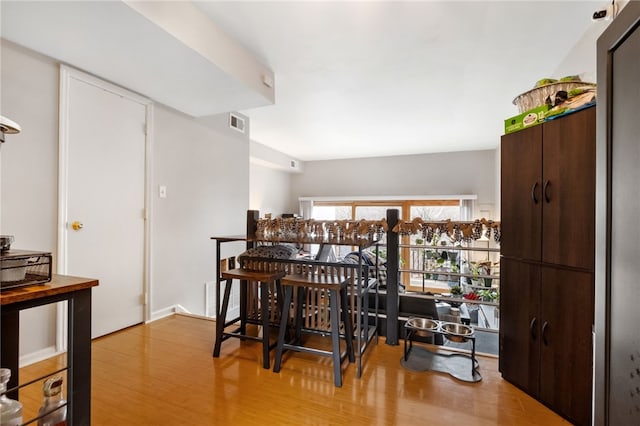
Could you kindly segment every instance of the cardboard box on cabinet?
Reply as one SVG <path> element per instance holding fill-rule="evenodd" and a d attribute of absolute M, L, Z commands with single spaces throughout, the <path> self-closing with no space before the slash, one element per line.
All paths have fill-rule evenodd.
<path fill-rule="evenodd" d="M 549 109 L 549 105 L 544 105 L 532 109 L 523 113 L 507 119 L 505 119 L 505 134 L 512 133 L 541 123 L 545 121 L 545 114 Z"/>

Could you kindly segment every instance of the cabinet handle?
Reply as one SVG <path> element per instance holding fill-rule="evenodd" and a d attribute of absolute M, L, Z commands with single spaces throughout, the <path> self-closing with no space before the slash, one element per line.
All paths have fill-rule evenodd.
<path fill-rule="evenodd" d="M 548 346 L 549 343 L 548 342 L 546 334 L 546 331 L 548 327 L 548 322 L 545 321 L 542 327 L 542 339 L 545 346 Z"/>
<path fill-rule="evenodd" d="M 530 330 L 531 338 L 534 340 L 538 339 L 537 338 L 537 336 L 535 332 L 535 327 L 537 320 L 535 316 L 531 321 L 530 324 Z"/>
<path fill-rule="evenodd" d="M 548 189 L 550 185 L 550 181 L 548 180 L 546 180 L 544 184 L 543 190 L 544 196 L 545 201 L 548 203 L 551 201 L 550 198 L 548 191 Z"/>
<path fill-rule="evenodd" d="M 535 204 L 539 203 L 538 202 L 538 199 L 536 195 L 536 190 L 538 186 L 538 182 L 535 182 L 532 187 L 531 192 L 531 196 L 534 203 Z"/>

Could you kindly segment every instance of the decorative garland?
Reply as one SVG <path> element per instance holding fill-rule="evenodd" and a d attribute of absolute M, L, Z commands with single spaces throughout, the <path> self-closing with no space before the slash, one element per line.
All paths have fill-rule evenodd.
<path fill-rule="evenodd" d="M 357 243 L 365 241 L 374 242 L 381 239 L 382 235 L 388 231 L 388 226 L 386 219 L 376 220 L 323 220 L 292 218 L 262 218 L 257 221 L 256 237 L 260 239 L 273 240 L 283 240 L 340 243 Z"/>
<path fill-rule="evenodd" d="M 257 221 L 256 238 L 270 240 L 281 240 L 341 243 L 372 242 L 380 240 L 388 230 L 386 219 L 376 220 L 324 220 L 293 218 L 262 218 Z M 453 221 L 449 220 L 433 222 L 427 222 L 417 216 L 410 222 L 399 221 L 392 231 L 404 235 L 420 235 L 429 245 L 435 237 L 446 235 L 453 242 L 469 242 L 484 237 L 489 238 L 493 237 L 496 243 L 500 243 L 501 237 L 501 222 L 482 218 L 471 222 Z"/>
<path fill-rule="evenodd" d="M 430 244 L 434 237 L 446 234 L 452 242 L 462 241 L 469 242 L 473 240 L 477 240 L 483 237 L 490 238 L 492 233 L 496 243 L 500 243 L 501 237 L 501 227 L 499 221 L 488 220 L 484 218 L 469 222 L 452 221 L 450 220 L 434 222 L 425 222 L 421 217 L 416 217 L 410 222 L 399 222 L 394 226 L 393 231 L 402 235 L 417 235 L 421 234 L 424 241 Z"/>

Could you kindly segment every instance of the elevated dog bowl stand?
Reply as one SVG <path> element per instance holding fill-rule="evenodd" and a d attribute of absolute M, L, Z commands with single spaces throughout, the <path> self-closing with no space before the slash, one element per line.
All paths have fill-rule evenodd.
<path fill-rule="evenodd" d="M 482 377 L 478 370 L 479 364 L 475 354 L 476 343 L 474 334 L 465 337 L 471 344 L 472 349 L 470 355 L 459 353 L 455 353 L 447 354 L 430 350 L 420 347 L 413 347 L 413 339 L 417 331 L 423 331 L 410 326 L 404 325 L 404 355 L 401 363 L 405 368 L 416 371 L 434 371 L 446 373 L 459 380 L 467 382 L 478 382 L 482 380 Z M 446 338 L 451 334 L 445 331 L 439 329 L 429 331 L 432 337 L 436 334 L 441 334 Z"/>

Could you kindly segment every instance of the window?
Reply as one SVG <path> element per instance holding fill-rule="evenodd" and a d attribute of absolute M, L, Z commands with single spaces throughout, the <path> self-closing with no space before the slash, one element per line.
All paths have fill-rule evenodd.
<path fill-rule="evenodd" d="M 471 216 L 471 212 L 465 212 L 471 207 L 471 203 L 465 202 L 471 198 L 467 196 L 462 198 L 415 200 L 364 200 L 360 201 L 342 200 L 312 200 L 311 217 L 324 220 L 357 220 L 361 219 L 374 220 L 385 218 L 387 209 L 398 209 L 400 218 L 405 221 L 411 221 L 414 217 L 419 217 L 427 221 L 452 220 L 459 220 L 463 217 Z M 407 269 L 422 270 L 424 261 L 417 250 L 410 250 L 407 246 L 400 249 L 401 269 Z M 402 278 L 402 284 L 409 290 L 419 290 L 423 288 L 425 274 L 416 274 L 403 273 Z M 334 253 L 337 258 L 343 257 L 355 249 L 348 246 L 334 246 Z M 401 237 L 401 244 L 415 244 L 419 236 Z M 446 282 L 437 282 L 430 282 L 431 287 L 447 286 Z"/>

